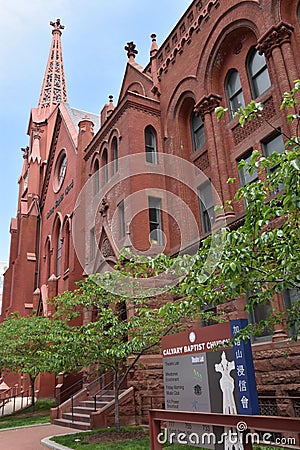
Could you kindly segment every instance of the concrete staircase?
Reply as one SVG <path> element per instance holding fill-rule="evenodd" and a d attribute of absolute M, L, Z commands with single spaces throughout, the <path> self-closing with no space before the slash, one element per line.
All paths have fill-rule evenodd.
<path fill-rule="evenodd" d="M 53 420 L 54 424 L 78 429 L 83 430 L 89 430 L 93 428 L 91 417 L 93 414 L 98 413 L 102 411 L 105 412 L 108 408 L 108 406 L 114 404 L 114 390 L 106 390 L 96 397 L 96 412 L 95 409 L 95 401 L 93 396 L 87 395 L 85 399 L 76 401 L 76 407 L 74 404 L 75 402 L 73 398 L 73 413 L 72 410 L 72 401 L 70 407 L 66 412 L 62 411 L 60 417 Z M 124 391 L 120 392 L 121 395 Z"/>

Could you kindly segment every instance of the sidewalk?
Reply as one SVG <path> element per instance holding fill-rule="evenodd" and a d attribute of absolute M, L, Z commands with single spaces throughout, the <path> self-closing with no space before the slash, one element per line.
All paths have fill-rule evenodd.
<path fill-rule="evenodd" d="M 0 449 L 11 450 L 45 450 L 45 447 L 41 445 L 41 440 L 46 437 L 57 435 L 66 434 L 71 434 L 79 431 L 71 428 L 68 428 L 50 424 L 41 425 L 24 427 L 13 429 L 0 430 Z"/>

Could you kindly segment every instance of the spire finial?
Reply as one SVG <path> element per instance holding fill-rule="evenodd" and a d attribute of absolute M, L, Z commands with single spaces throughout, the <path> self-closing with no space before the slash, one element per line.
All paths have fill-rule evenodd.
<path fill-rule="evenodd" d="M 52 32 L 53 36 L 51 45 L 46 69 L 39 101 L 38 108 L 41 111 L 50 108 L 49 113 L 55 105 L 61 102 L 68 102 L 67 96 L 63 62 L 61 42 L 60 38 L 62 33 L 61 32 L 64 27 L 58 18 L 55 22 L 50 21 L 50 24 L 53 28 Z"/>
<path fill-rule="evenodd" d="M 138 54 L 138 50 L 136 50 L 136 46 L 132 41 L 127 43 L 127 44 L 128 45 L 123 48 L 127 51 L 127 55 L 130 61 L 133 61 L 135 59 L 135 55 Z"/>
<path fill-rule="evenodd" d="M 57 19 L 56 22 L 50 21 L 50 25 L 53 27 L 52 34 L 56 31 L 58 31 L 60 34 L 61 36 L 61 31 L 59 30 L 63 30 L 65 27 L 62 25 L 61 24 L 60 19 Z"/>
<path fill-rule="evenodd" d="M 156 34 L 152 33 L 154 34 L 151 34 L 152 44 L 150 52 L 150 56 L 154 56 L 158 50 L 158 46 L 156 40 Z"/>

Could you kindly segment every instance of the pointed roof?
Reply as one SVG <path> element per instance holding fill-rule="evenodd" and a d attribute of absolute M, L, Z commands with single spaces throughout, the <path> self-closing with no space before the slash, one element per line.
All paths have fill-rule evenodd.
<path fill-rule="evenodd" d="M 60 38 L 62 33 L 61 31 L 65 27 L 60 23 L 60 19 L 57 19 L 56 22 L 50 22 L 50 24 L 53 28 L 52 33 L 53 36 L 48 59 L 41 92 L 38 105 L 38 111 L 41 112 L 46 110 L 50 113 L 55 106 L 59 103 L 68 101 L 67 96 L 66 85 L 64 71 L 62 52 L 61 42 Z"/>

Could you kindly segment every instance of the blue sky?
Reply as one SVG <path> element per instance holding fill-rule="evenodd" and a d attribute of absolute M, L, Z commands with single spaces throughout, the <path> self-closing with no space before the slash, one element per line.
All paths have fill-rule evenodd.
<path fill-rule="evenodd" d="M 59 18 L 65 27 L 62 37 L 63 56 L 69 104 L 74 107 L 95 113 L 99 113 L 111 93 L 117 101 L 127 59 L 124 47 L 131 40 L 135 41 L 139 53 L 135 60 L 144 67 L 148 63 L 151 43 L 150 35 L 156 32 L 158 46 L 162 43 L 190 4 L 192 0 L 153 0 L 148 2 L 139 0 L 116 0 L 112 1 L 94 0 L 31 0 L 27 2 L 20 0 L 9 0 L 1 8 L 0 47 L 1 62 L 0 79 L 0 126 L 0 261 L 8 261 L 10 236 L 9 231 L 10 219 L 16 215 L 18 190 L 17 180 L 20 174 L 23 160 L 20 148 L 28 145 L 27 127 L 30 109 L 37 106 L 52 37 L 49 21 Z"/>

